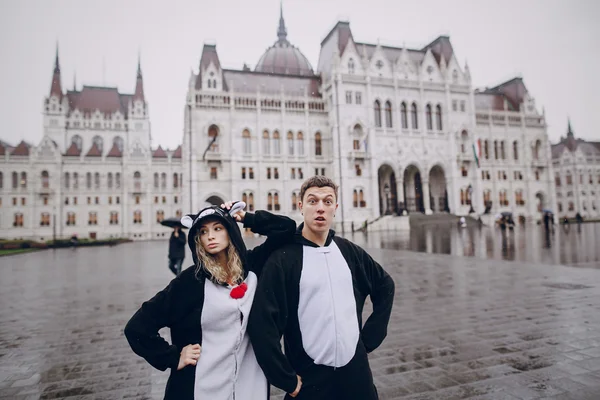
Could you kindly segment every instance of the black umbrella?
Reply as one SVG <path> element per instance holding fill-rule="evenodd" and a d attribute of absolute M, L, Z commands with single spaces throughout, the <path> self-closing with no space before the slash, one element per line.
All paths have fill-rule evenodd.
<path fill-rule="evenodd" d="M 160 223 L 161 225 L 172 228 L 179 227 L 183 229 L 187 228 L 181 223 L 180 218 L 176 217 L 171 217 L 173 218 L 169 218 L 163 219 Z"/>
<path fill-rule="evenodd" d="M 504 211 L 506 212 L 502 212 L 501 215 L 505 217 L 510 217 L 514 214 L 512 212 Z"/>

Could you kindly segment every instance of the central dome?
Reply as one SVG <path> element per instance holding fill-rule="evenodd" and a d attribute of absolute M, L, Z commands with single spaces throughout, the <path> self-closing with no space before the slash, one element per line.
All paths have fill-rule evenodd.
<path fill-rule="evenodd" d="M 293 46 L 287 39 L 287 33 L 282 13 L 281 11 L 278 33 L 278 41 L 266 51 L 259 60 L 255 70 L 257 72 L 291 75 L 302 76 L 310 76 L 314 75 L 313 70 L 308 60 L 297 47 Z"/>

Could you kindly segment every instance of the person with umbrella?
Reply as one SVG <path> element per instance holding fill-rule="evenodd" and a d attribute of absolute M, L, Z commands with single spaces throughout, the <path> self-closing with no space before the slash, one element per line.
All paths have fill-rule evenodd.
<path fill-rule="evenodd" d="M 181 227 L 177 225 L 173 227 L 173 231 L 171 234 L 169 242 L 168 265 L 169 269 L 176 275 L 179 275 L 181 272 L 182 266 L 185 256 L 186 236 Z"/>

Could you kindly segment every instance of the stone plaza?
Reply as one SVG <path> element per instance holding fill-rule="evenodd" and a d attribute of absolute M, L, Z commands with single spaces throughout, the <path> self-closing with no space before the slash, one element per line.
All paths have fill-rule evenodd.
<path fill-rule="evenodd" d="M 600 269 L 504 261 L 379 249 L 368 249 L 392 276 L 396 284 L 395 303 L 386 341 L 369 358 L 381 399 L 599 399 L 600 393 Z M 167 242 L 134 242 L 110 248 L 97 247 L 51 250 L 0 258 L 0 399 L 162 399 L 168 373 L 156 370 L 132 352 L 123 334 L 125 324 L 140 304 L 165 286 L 173 276 L 167 268 Z M 283 399 L 281 391 L 272 390 L 272 399 Z M 256 239 L 250 238 L 250 246 L 256 244 Z M 185 264 L 190 265 L 189 252 Z"/>

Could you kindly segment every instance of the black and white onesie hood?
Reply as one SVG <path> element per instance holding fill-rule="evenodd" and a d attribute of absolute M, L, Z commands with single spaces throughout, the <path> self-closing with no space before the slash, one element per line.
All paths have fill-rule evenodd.
<path fill-rule="evenodd" d="M 203 222 L 210 218 L 214 218 L 221 221 L 229 234 L 230 243 L 234 245 L 237 251 L 243 266 L 246 267 L 246 256 L 247 250 L 240 230 L 237 222 L 232 215 L 245 208 L 246 204 L 243 202 L 235 202 L 230 210 L 227 210 L 215 205 L 204 208 L 198 214 L 188 214 L 181 219 L 181 223 L 186 227 L 190 229 L 188 236 L 188 245 L 191 251 L 194 262 L 198 269 L 201 265 L 197 255 L 196 246 L 196 237 L 199 233 L 199 229 Z M 213 280 L 211 275 L 208 270 L 202 269 L 203 272 L 209 279 Z M 247 269 L 244 267 L 244 280 L 247 276 Z"/>

